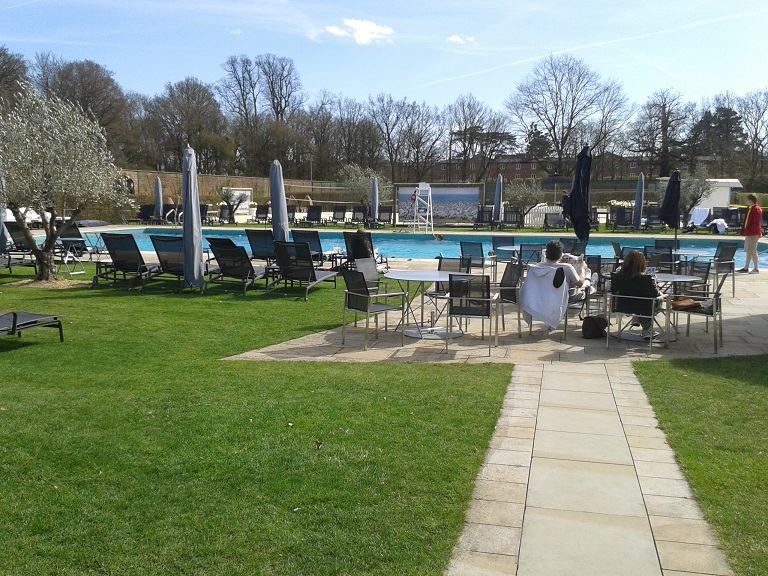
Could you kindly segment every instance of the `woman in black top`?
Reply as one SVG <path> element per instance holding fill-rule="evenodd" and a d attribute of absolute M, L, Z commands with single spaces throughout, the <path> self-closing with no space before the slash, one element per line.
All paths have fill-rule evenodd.
<path fill-rule="evenodd" d="M 649 298 L 659 298 L 661 293 L 654 277 L 646 273 L 646 260 L 644 254 L 634 249 L 627 255 L 622 264 L 620 271 L 613 274 L 611 280 L 611 293 L 626 296 Z M 618 299 L 617 306 L 621 312 L 630 312 L 638 315 L 636 321 L 640 323 L 644 337 L 651 337 L 652 315 L 658 312 L 661 308 L 657 303 L 656 307 L 650 300 L 642 300 Z"/>

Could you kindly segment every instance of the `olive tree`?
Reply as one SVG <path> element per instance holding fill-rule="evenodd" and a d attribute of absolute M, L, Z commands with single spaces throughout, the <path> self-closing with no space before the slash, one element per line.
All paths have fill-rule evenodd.
<path fill-rule="evenodd" d="M 681 182 L 680 201 L 679 206 L 683 216 L 684 227 L 688 226 L 693 209 L 712 194 L 714 190 L 714 186 L 708 179 L 707 171 L 703 168 L 698 168 Z"/>
<path fill-rule="evenodd" d="M 56 279 L 57 269 L 54 260 L 54 248 L 58 239 L 85 208 L 94 205 L 114 205 L 118 208 L 125 198 L 115 185 L 119 172 L 107 147 L 106 136 L 96 121 L 86 116 L 79 107 L 55 96 L 40 96 L 30 83 L 20 84 L 20 91 L 13 106 L 4 103 L 0 109 L 0 164 L 3 168 L 4 185 L 0 192 L 0 205 L 4 204 L 9 208 L 24 234 L 36 260 L 38 281 Z M 26 223 L 24 215 L 27 208 L 33 210 L 41 216 L 45 240 L 39 245 Z M 70 218 L 57 230 L 56 219 L 66 214 Z"/>
<path fill-rule="evenodd" d="M 520 180 L 516 180 L 506 185 L 504 191 L 504 198 L 506 205 L 514 208 L 518 208 L 523 216 L 527 215 L 531 210 L 539 204 L 545 202 L 545 193 L 539 184 L 535 182 Z"/>

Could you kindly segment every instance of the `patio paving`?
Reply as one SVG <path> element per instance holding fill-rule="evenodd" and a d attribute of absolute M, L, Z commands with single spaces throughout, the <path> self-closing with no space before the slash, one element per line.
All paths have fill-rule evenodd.
<path fill-rule="evenodd" d="M 234 356 L 228 360 L 371 362 L 487 362 L 515 364 L 494 434 L 478 477 L 463 532 L 456 543 L 447 576 L 629 575 L 662 576 L 728 575 L 733 574 L 679 467 L 630 363 L 641 360 L 713 357 L 712 336 L 704 331 L 704 319 L 693 319 L 689 338 L 683 334 L 667 349 L 655 347 L 649 354 L 647 344 L 612 341 L 606 350 L 605 340 L 582 340 L 577 320 L 572 320 L 565 338 L 561 329 L 549 332 L 536 323 L 532 334 L 518 338 L 512 314 L 508 314 L 507 330 L 489 356 L 487 344 L 475 331 L 453 341 L 446 354 L 444 341 L 410 340 L 401 348 L 399 333 L 382 331 L 368 351 L 362 351 L 362 329 L 348 328 L 346 345 L 341 345 L 340 328 Z M 738 275 L 736 296 L 726 295 L 724 307 L 724 344 L 717 356 L 768 354 L 768 304 L 762 297 L 768 286 L 768 275 Z"/>

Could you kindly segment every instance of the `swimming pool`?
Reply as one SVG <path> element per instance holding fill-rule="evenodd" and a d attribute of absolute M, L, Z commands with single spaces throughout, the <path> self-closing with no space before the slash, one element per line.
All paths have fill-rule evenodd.
<path fill-rule="evenodd" d="M 491 234 L 442 234 L 442 240 L 437 240 L 430 234 L 415 234 L 408 232 L 374 232 L 372 234 L 374 245 L 383 254 L 394 259 L 431 259 L 441 255 L 448 257 L 460 257 L 460 241 L 482 241 L 486 254 L 492 247 Z M 613 237 L 591 237 L 587 253 L 606 257 L 613 257 L 612 240 L 627 246 L 635 246 L 639 248 L 653 244 L 654 238 L 639 235 L 621 235 Z M 736 258 L 737 267 L 743 266 L 745 259 L 742 240 L 738 237 L 711 237 L 705 238 L 682 235 L 679 238 L 681 249 L 701 250 L 704 255 L 713 255 L 719 241 L 734 241 L 740 243 Z M 132 230 L 141 251 L 153 252 L 153 247 L 149 238 L 149 234 L 180 235 L 182 230 L 176 228 L 149 228 L 142 230 Z M 237 244 L 249 248 L 244 229 L 203 229 L 204 236 L 231 238 Z M 331 251 L 336 246 L 345 249 L 342 231 L 319 231 L 324 250 Z M 526 235 L 500 234 L 515 239 L 515 243 L 545 243 L 550 240 L 562 237 L 573 237 L 565 233 L 561 235 Z M 760 264 L 768 269 L 768 249 L 764 249 L 760 254 Z M 671 239 L 673 235 L 666 235 Z"/>

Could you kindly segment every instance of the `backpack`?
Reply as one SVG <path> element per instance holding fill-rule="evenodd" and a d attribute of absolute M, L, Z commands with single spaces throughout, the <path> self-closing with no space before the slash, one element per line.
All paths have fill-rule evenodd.
<path fill-rule="evenodd" d="M 582 338 L 589 339 L 606 338 L 606 329 L 608 326 L 608 321 L 603 315 L 590 315 L 583 318 L 582 323 Z"/>

